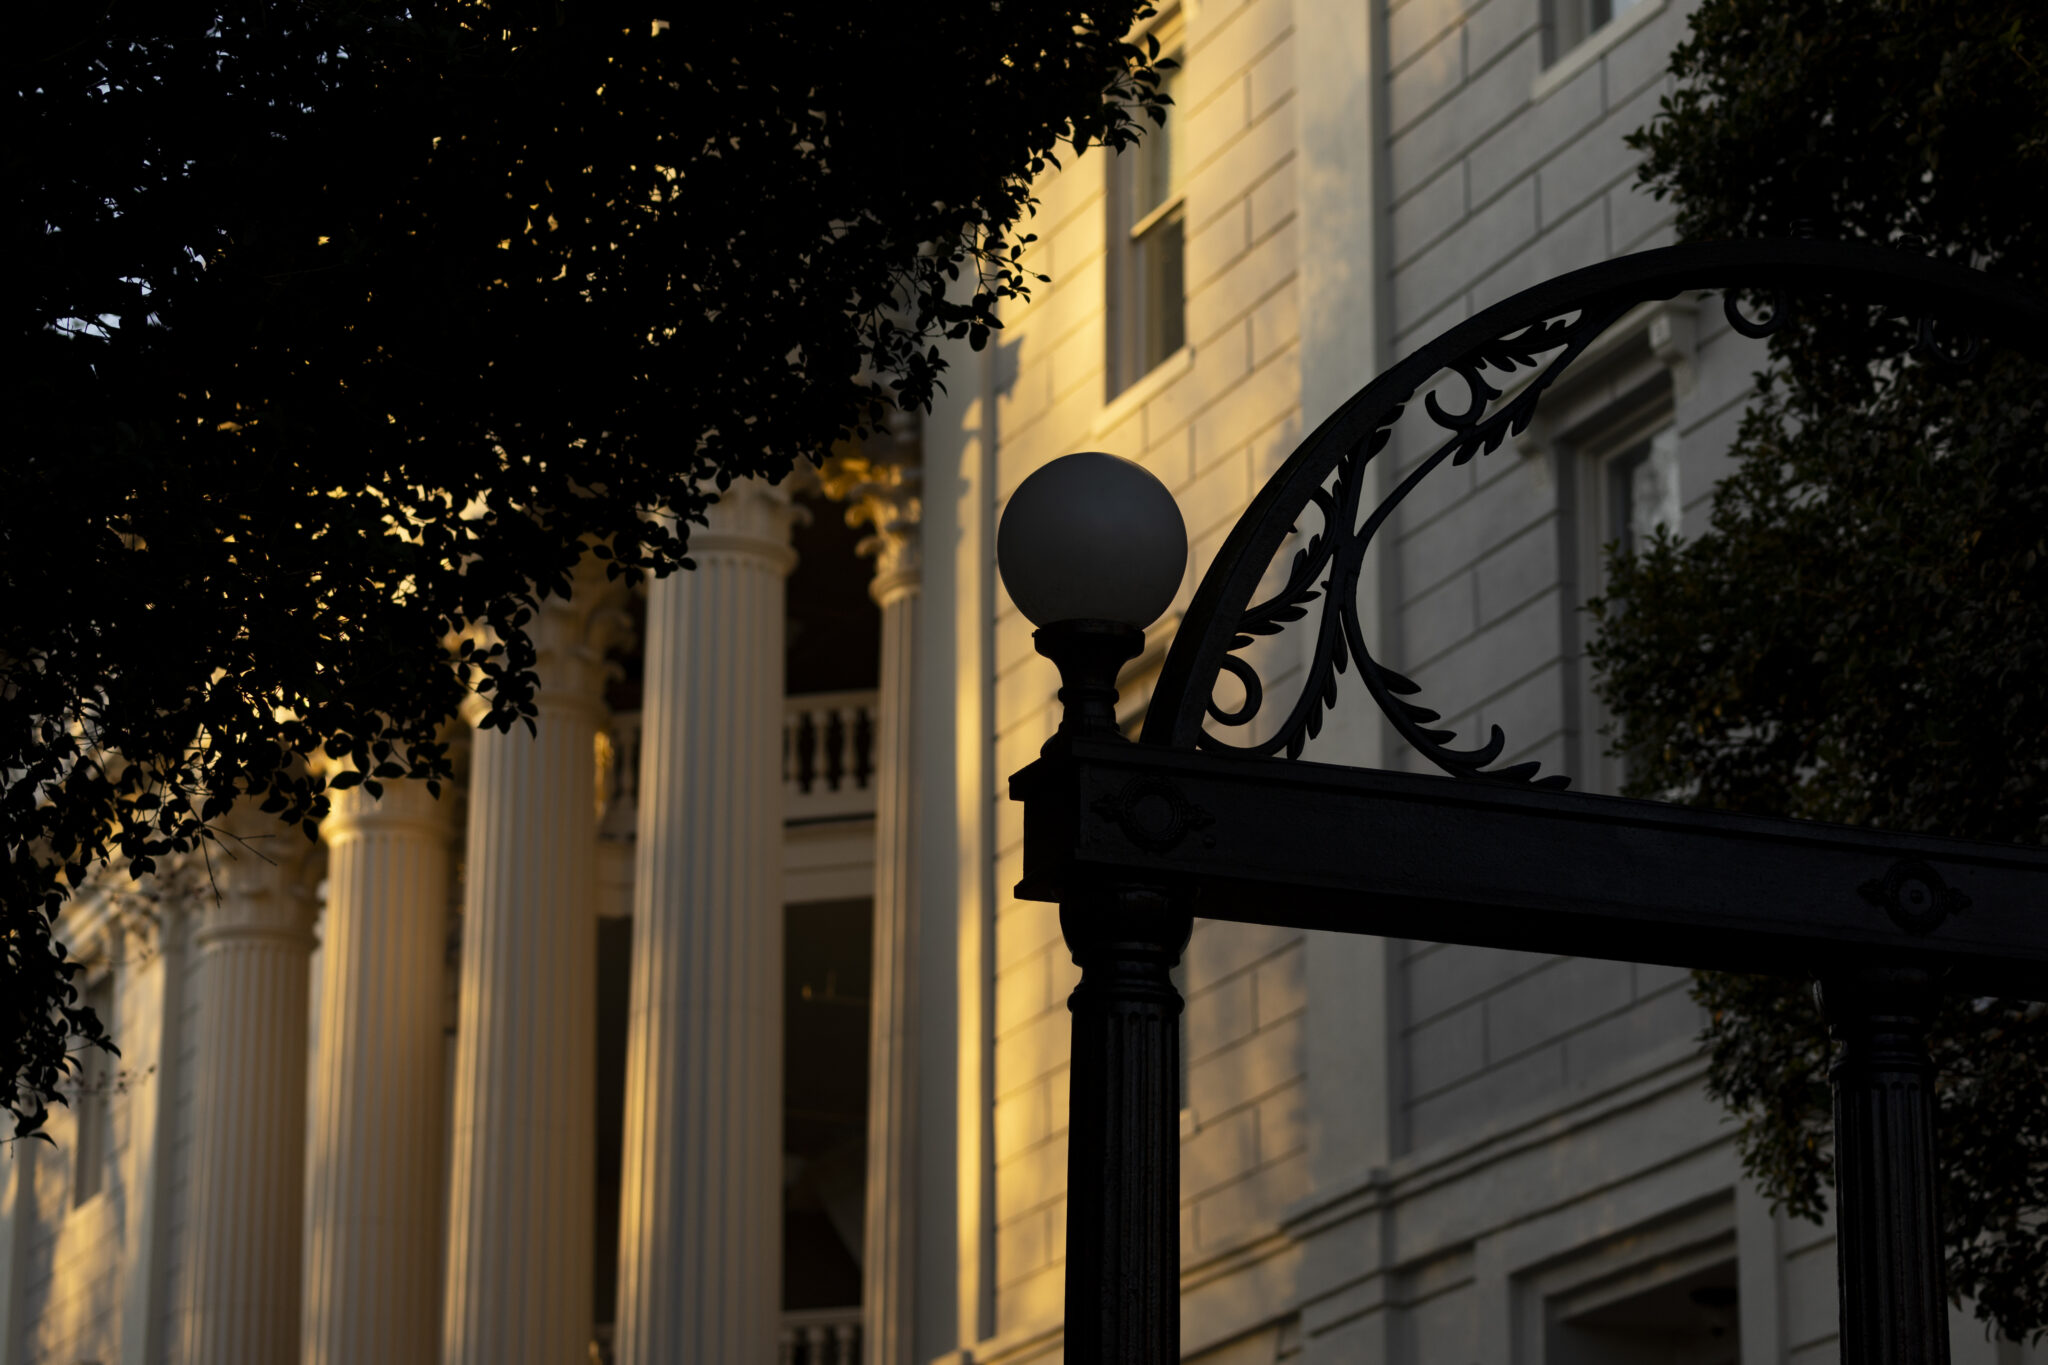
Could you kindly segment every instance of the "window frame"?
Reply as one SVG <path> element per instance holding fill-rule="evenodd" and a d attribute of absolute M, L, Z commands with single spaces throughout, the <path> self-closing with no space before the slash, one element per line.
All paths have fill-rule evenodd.
<path fill-rule="evenodd" d="M 1624 28 L 1616 28 L 1618 22 L 1636 19 L 1635 11 L 1661 8 L 1661 0 L 1543 0 L 1542 10 L 1540 66 L 1547 70 L 1578 51 L 1590 41 L 1633 27 L 1633 22 L 1626 22 Z"/>
<path fill-rule="evenodd" d="M 1176 151 L 1183 145 L 1175 134 L 1176 105 L 1170 106 L 1166 124 L 1148 129 L 1138 143 L 1107 158 L 1106 330 L 1105 403 L 1113 400 L 1187 348 L 1186 305 L 1187 176 Z M 1181 84 L 1187 62 L 1185 21 L 1179 8 L 1161 14 L 1148 31 L 1160 43 L 1161 57 L 1180 64 L 1164 84 Z M 1163 141 L 1166 160 L 1165 185 L 1158 202 L 1137 213 L 1140 179 L 1156 166 Z M 1161 292 L 1152 280 L 1161 254 L 1168 255 L 1179 281 L 1169 308 L 1161 308 Z"/>
<path fill-rule="evenodd" d="M 1682 526 L 1683 498 L 1676 427 L 1668 420 L 1648 434 L 1602 455 L 1600 477 L 1604 486 L 1601 537 L 1602 552 L 1598 576 L 1602 593 L 1606 590 L 1604 545 L 1618 541 L 1631 553 L 1639 548 L 1638 539 L 1653 536 L 1660 527 L 1677 534 Z M 1668 507 L 1669 517 L 1661 515 L 1641 534 L 1634 525 L 1633 486 L 1638 469 L 1663 465 L 1672 477 L 1672 506 Z"/>
<path fill-rule="evenodd" d="M 1678 475 L 1678 509 L 1682 518 L 1685 494 L 1682 449 L 1670 383 L 1661 379 L 1604 412 L 1558 451 L 1570 515 L 1564 561 L 1570 576 L 1564 645 L 1573 680 L 1568 702 L 1568 727 L 1575 732 L 1572 748 L 1574 789 L 1600 794 L 1619 794 L 1627 776 L 1621 760 L 1607 753 L 1608 739 L 1602 732 L 1612 718 L 1595 690 L 1587 648 L 1593 625 L 1583 610 L 1585 602 L 1608 591 L 1606 546 L 1618 538 L 1616 482 L 1623 464 L 1638 452 L 1668 451 Z"/>

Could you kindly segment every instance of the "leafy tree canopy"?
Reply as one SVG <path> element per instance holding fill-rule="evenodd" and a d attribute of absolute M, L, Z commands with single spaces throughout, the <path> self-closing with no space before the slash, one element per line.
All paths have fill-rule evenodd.
<path fill-rule="evenodd" d="M 472 691 L 500 729 L 533 716 L 534 650 L 523 628 L 536 597 L 561 592 L 585 547 L 623 573 L 687 568 L 687 529 L 732 476 L 781 476 L 895 404 L 926 404 L 940 378 L 939 337 L 985 342 L 999 302 L 1033 283 L 1018 263 L 1031 179 L 1063 147 L 1124 146 L 1164 110 L 1153 52 L 1123 40 L 1144 0 L 1087 8 L 1029 0 L 852 7 L 733 5 L 708 25 L 664 2 L 226 0 L 210 7 L 35 3 L 10 16 L 11 363 L 0 381 L 12 427 L 0 479 L 0 838 L 5 845 L 0 1101 L 32 1133 L 64 1078 L 74 1040 L 106 1041 L 77 998 L 51 924 L 69 893 L 110 860 L 140 874 L 212 837 L 205 824 L 244 797 L 313 833 L 331 786 L 451 775 L 443 729 Z M 307 771 L 316 750 L 354 766 L 329 783 Z"/>
<path fill-rule="evenodd" d="M 2009 353 L 1957 368 L 1912 348 L 1912 322 L 1803 296 L 1773 346 L 1704 534 L 1685 544 L 1663 537 L 1639 558 L 1616 557 L 1592 652 L 1634 795 L 1682 794 L 1700 805 L 2031 844 L 2048 835 L 2048 374 Z M 2047 292 L 2048 19 L 2031 0 L 1704 0 L 1670 66 L 1677 86 L 1631 143 L 1645 154 L 1641 183 L 1676 202 L 1681 235 L 1695 240 L 1810 233 L 1897 245 L 1980 267 L 2034 293 Z M 2006 1336 L 2048 1329 L 2048 1016 L 2024 1001 L 1950 999 L 1931 1040 L 1940 1071 L 1938 1120 L 1949 1286 Z M 1709 1089 L 1740 1117 L 1744 1166 L 1779 1207 L 1818 1220 L 1832 1184 L 1826 1030 L 1805 984 L 1702 973 L 1694 994 L 1708 1009 Z"/>

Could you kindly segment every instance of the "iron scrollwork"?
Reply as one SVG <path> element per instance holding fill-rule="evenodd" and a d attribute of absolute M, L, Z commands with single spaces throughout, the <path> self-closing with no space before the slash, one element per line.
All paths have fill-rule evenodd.
<path fill-rule="evenodd" d="M 1742 310 L 1740 291 L 1724 290 L 1722 298 L 1724 319 L 1737 334 L 1752 339 L 1764 339 L 1780 331 L 1790 316 L 1791 307 L 1789 293 L 1782 287 L 1772 291 L 1771 304 L 1767 313 L 1760 318 L 1752 318 Z"/>
<path fill-rule="evenodd" d="M 1433 472 L 1493 453 L 1529 428 L 1543 394 L 1594 341 L 1637 306 L 1700 291 L 1720 291 L 1729 325 L 1743 337 L 1764 338 L 1784 327 L 1796 292 L 1825 291 L 1863 299 L 1920 319 L 1920 337 L 1949 364 L 1968 364 L 1986 336 L 2040 355 L 2048 324 L 2037 305 L 2017 301 L 1981 272 L 1883 248 L 1803 239 L 1670 247 L 1629 256 L 1559 277 L 1499 303 L 1446 332 L 1360 390 L 1296 448 L 1238 522 L 1198 589 L 1156 687 L 1142 739 L 1150 744 L 1298 758 L 1339 698 L 1339 679 L 1352 668 L 1390 724 L 1410 746 L 1453 777 L 1557 788 L 1569 780 L 1528 761 L 1495 768 L 1508 740 L 1496 724 L 1482 745 L 1460 749 L 1438 713 L 1416 700 L 1420 686 L 1372 657 L 1361 621 L 1357 593 L 1368 550 L 1397 507 Z M 1207 727 L 1248 727 L 1266 709 L 1266 687 L 1243 650 L 1315 614 L 1315 643 L 1301 688 L 1271 735 L 1250 744 L 1230 743 Z M 1436 447 L 1367 512 L 1372 465 L 1424 386 L 1422 411 L 1442 435 Z M 1253 595 L 1303 518 L 1312 510 L 1320 524 L 1291 558 L 1277 590 L 1255 602 Z M 1214 691 L 1227 674 L 1244 692 L 1234 706 L 1216 701 Z M 1464 389 L 1461 407 L 1449 409 L 1436 390 L 1454 383 Z M 1744 311 L 1744 297 L 1769 300 L 1760 316 Z"/>

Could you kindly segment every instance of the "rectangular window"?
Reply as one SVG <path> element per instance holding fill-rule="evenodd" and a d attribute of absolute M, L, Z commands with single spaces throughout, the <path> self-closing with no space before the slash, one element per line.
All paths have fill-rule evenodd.
<path fill-rule="evenodd" d="M 1604 435 L 1585 444 L 1567 458 L 1575 462 L 1577 551 L 1569 593 L 1580 601 L 1606 592 L 1607 547 L 1617 545 L 1627 554 L 1644 551 L 1660 528 L 1675 534 L 1680 530 L 1682 503 L 1677 430 L 1670 426 L 1669 408 L 1659 404 L 1608 426 Z M 1583 652 L 1593 624 L 1574 611 L 1565 622 L 1564 652 L 1577 679 L 1569 690 L 1569 727 L 1578 733 L 1572 776 L 1577 789 L 1606 794 L 1619 793 L 1628 776 L 1619 760 L 1606 752 L 1608 738 L 1601 733 L 1610 718 L 1593 687 L 1592 669 Z"/>
<path fill-rule="evenodd" d="M 75 1106 L 76 1134 L 73 1157 L 73 1206 L 82 1205 L 102 1191 L 111 1143 L 111 1102 L 114 1083 L 114 1057 L 94 1047 L 82 1054 Z M 85 1003 L 92 1008 L 103 1028 L 111 1035 L 115 1022 L 114 974 L 106 972 L 86 992 Z"/>
<path fill-rule="evenodd" d="M 1546 0 L 1543 36 L 1543 65 L 1550 65 L 1611 22 L 1616 16 L 1634 7 L 1644 0 Z"/>
<path fill-rule="evenodd" d="M 1175 127 L 1178 105 L 1169 106 L 1165 125 L 1146 123 L 1142 137 L 1111 160 L 1109 204 L 1109 396 L 1116 395 L 1185 345 L 1185 213 L 1181 140 Z M 1180 62 L 1178 19 L 1170 18 L 1154 32 L 1161 42 L 1162 56 Z M 1164 72 L 1160 89 L 1169 96 L 1178 95 L 1180 69 Z"/>
<path fill-rule="evenodd" d="M 1603 542 L 1617 541 L 1624 552 L 1633 554 L 1646 548 L 1659 528 L 1676 534 L 1680 525 L 1681 507 L 1676 432 L 1666 428 L 1607 459 L 1608 511 Z"/>

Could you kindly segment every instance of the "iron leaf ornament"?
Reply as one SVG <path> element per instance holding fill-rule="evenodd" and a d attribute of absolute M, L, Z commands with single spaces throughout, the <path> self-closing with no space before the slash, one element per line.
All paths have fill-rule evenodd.
<path fill-rule="evenodd" d="M 1969 365 L 1987 337 L 2041 356 L 2048 323 L 2039 306 L 2017 300 L 1981 273 L 1922 256 L 1871 245 L 1789 239 L 1683 245 L 1630 255 L 1561 276 L 1494 305 L 1437 337 L 1358 392 L 1303 441 L 1253 500 L 1201 582 L 1166 660 L 1141 738 L 1146 744 L 1297 759 L 1339 701 L 1341 678 L 1352 670 L 1403 741 L 1452 777 L 1561 789 L 1570 781 L 1530 760 L 1495 768 L 1509 741 L 1497 724 L 1477 747 L 1453 748 L 1459 737 L 1419 698 L 1420 686 L 1371 656 L 1356 597 L 1368 550 L 1397 507 L 1440 468 L 1488 456 L 1528 429 L 1545 392 L 1597 339 L 1638 306 L 1696 292 L 1719 292 L 1730 328 L 1743 337 L 1765 339 L 1783 328 L 1800 293 L 1841 293 L 1915 320 L 1927 358 L 1956 368 Z M 1312 618 L 1315 642 L 1303 680 L 1280 721 L 1264 739 L 1239 743 L 1218 732 L 1248 728 L 1267 710 L 1268 690 L 1244 650 Z M 1438 444 L 1386 497 L 1366 511 L 1373 461 L 1384 452 L 1419 391 Z M 1277 589 L 1256 602 L 1252 595 L 1311 512 L 1312 532 L 1293 554 Z M 1243 690 L 1234 706 L 1217 701 L 1215 691 L 1226 674 Z M 1462 387 L 1462 406 L 1451 410 L 1438 394 Z"/>

